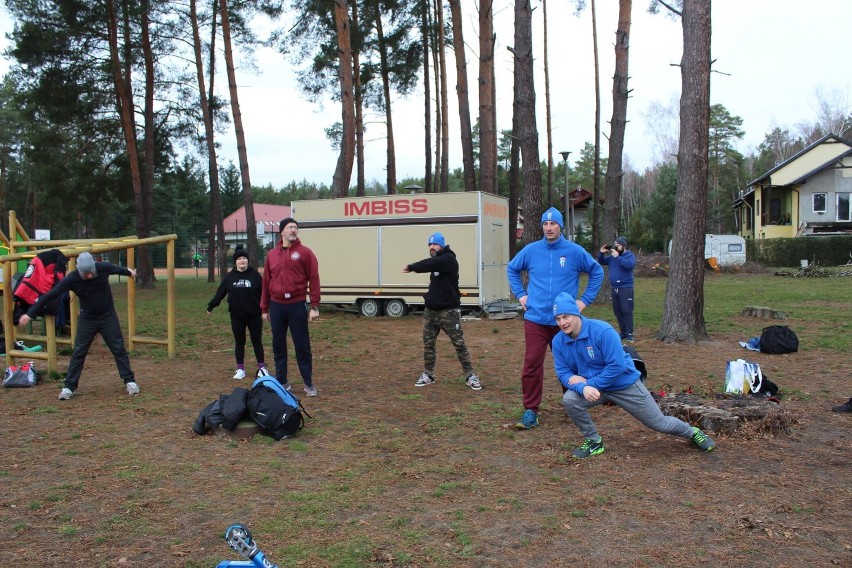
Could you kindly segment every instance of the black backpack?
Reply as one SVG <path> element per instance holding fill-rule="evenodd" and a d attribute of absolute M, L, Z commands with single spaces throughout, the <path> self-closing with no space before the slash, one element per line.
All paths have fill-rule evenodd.
<path fill-rule="evenodd" d="M 633 361 L 635 367 L 640 373 L 640 381 L 644 384 L 647 377 L 647 372 L 646 367 L 643 360 L 634 347 L 630 345 L 623 345 L 624 351 L 630 356 Z"/>
<path fill-rule="evenodd" d="M 304 419 L 300 409 L 301 405 L 299 399 L 283 388 L 274 377 L 259 377 L 253 384 L 247 400 L 247 411 L 251 418 L 256 422 L 263 432 L 278 440 L 292 436 L 304 426 Z"/>
<path fill-rule="evenodd" d="M 759 347 L 761 352 L 771 354 L 781 354 L 798 352 L 799 340 L 795 333 L 787 326 L 772 325 L 763 329 L 760 338 Z"/>
<path fill-rule="evenodd" d="M 200 435 L 204 435 L 220 426 L 229 431 L 234 431 L 246 412 L 246 405 L 249 391 L 241 387 L 235 387 L 230 395 L 220 395 L 220 397 L 209 404 L 202 410 L 193 425 L 193 431 Z"/>

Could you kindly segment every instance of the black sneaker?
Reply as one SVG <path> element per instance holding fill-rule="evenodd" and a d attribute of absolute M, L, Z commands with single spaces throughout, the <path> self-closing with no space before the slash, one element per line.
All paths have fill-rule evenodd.
<path fill-rule="evenodd" d="M 572 457 L 579 459 L 584 459 L 593 456 L 601 454 L 604 452 L 604 445 L 601 438 L 597 441 L 586 439 L 582 445 L 573 451 Z"/>
<path fill-rule="evenodd" d="M 852 412 L 852 397 L 844 404 L 832 407 L 832 411 L 837 412 Z"/>

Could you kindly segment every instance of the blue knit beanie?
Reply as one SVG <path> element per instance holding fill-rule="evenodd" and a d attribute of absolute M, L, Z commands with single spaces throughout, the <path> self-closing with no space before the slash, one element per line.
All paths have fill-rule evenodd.
<path fill-rule="evenodd" d="M 569 315 L 580 316 L 580 311 L 573 296 L 565 292 L 562 292 L 557 295 L 553 308 L 553 313 L 554 317 L 561 315 Z"/>
<path fill-rule="evenodd" d="M 562 228 L 564 227 L 564 223 L 562 214 L 555 207 L 551 207 L 543 213 L 541 220 L 541 224 L 547 221 L 554 221 Z"/>
<path fill-rule="evenodd" d="M 441 232 L 437 232 L 430 235 L 427 245 L 435 244 L 443 248 L 445 247 L 445 239 Z"/>

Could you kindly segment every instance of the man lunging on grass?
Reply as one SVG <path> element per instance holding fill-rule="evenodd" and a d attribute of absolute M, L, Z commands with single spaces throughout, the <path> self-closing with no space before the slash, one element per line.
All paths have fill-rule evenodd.
<path fill-rule="evenodd" d="M 552 340 L 552 350 L 557 378 L 567 390 L 563 397 L 563 408 L 584 437 L 584 443 L 572 453 L 573 457 L 581 459 L 604 453 L 604 444 L 588 412 L 588 408 L 609 401 L 621 407 L 647 427 L 655 431 L 682 437 L 691 441 L 702 450 L 709 452 L 715 447 L 714 441 L 700 430 L 675 417 L 664 415 L 643 383 L 631 357 L 624 351 L 618 334 L 609 323 L 581 316 L 575 298 L 564 292 L 557 295 L 553 308 L 555 320 L 561 331 Z"/>

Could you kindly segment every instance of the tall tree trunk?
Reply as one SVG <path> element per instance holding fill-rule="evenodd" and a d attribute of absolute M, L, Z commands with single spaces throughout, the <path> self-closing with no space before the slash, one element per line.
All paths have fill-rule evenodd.
<path fill-rule="evenodd" d="M 436 21 L 438 32 L 438 46 L 439 70 L 441 78 L 440 85 L 441 129 L 441 143 L 442 147 L 440 169 L 440 192 L 447 192 L 449 184 L 449 124 L 448 99 L 446 61 L 446 43 L 444 29 L 444 8 L 442 0 L 436 0 Z"/>
<path fill-rule="evenodd" d="M 497 194 L 496 165 L 497 161 L 496 150 L 496 141 L 497 137 L 495 117 L 494 68 L 494 38 L 492 0 L 479 0 L 479 45 L 480 49 L 479 70 L 479 109 L 480 141 L 480 190 L 487 193 Z"/>
<path fill-rule="evenodd" d="M 521 194 L 520 181 L 520 146 L 518 142 L 517 137 L 513 136 L 511 141 L 510 158 L 509 183 L 509 258 L 513 258 L 518 250 L 518 243 L 517 230 L 519 214 L 519 195 Z M 517 120 L 513 118 L 513 127 L 517 125 Z M 526 219 L 524 224 L 526 227 Z"/>
<path fill-rule="evenodd" d="M 390 73 L 387 60 L 385 42 L 381 17 L 381 10 L 377 10 L 375 21 L 379 48 L 382 83 L 384 98 L 386 130 L 387 134 L 386 139 L 386 154 L 387 162 L 386 166 L 387 176 L 386 180 L 387 186 L 386 190 L 389 195 L 397 193 L 396 186 L 396 170 L 392 115 L 392 109 L 390 85 Z"/>
<path fill-rule="evenodd" d="M 363 91 L 361 82 L 360 65 L 360 49 L 352 49 L 353 63 L 353 83 L 355 110 L 356 166 L 356 195 L 360 197 L 364 196 L 366 184 L 365 177 L 364 138 L 363 105 Z M 358 2 L 353 2 L 351 7 L 352 11 L 351 22 L 352 28 L 358 29 L 359 21 Z"/>
<path fill-rule="evenodd" d="M 519 203 L 521 195 L 520 178 L 520 146 L 517 134 L 520 130 L 519 119 L 521 114 L 518 109 L 520 100 L 519 89 L 519 81 L 513 80 L 513 105 L 510 155 L 509 180 L 509 258 L 513 258 L 518 249 L 517 229 L 519 217 Z M 513 74 L 516 80 L 519 74 L 518 67 L 518 58 L 514 57 L 513 62 Z M 521 237 L 525 237 L 528 218 L 524 218 L 524 232 Z"/>
<path fill-rule="evenodd" d="M 220 0 L 220 5 L 224 51 L 231 103 L 231 107 L 237 141 L 237 147 L 245 209 L 246 223 L 246 249 L 250 258 L 257 259 L 257 233 L 246 143 L 238 95 L 228 12 L 227 0 Z"/>
<path fill-rule="evenodd" d="M 218 268 L 220 278 L 224 279 L 227 272 L 227 263 L 225 241 L 224 217 L 221 208 L 221 200 L 217 198 L 210 212 L 211 217 L 210 228 L 211 232 L 209 257 L 216 260 L 208 263 L 208 282 L 215 282 L 214 268 Z M 209 84 L 207 97 L 208 107 L 213 104 L 215 91 L 214 87 L 216 55 L 215 44 L 216 46 L 217 28 L 216 21 L 219 10 L 218 0 L 211 0 L 211 37 L 209 47 Z M 217 187 L 219 177 L 218 166 L 214 154 L 213 161 L 209 166 L 215 169 L 215 176 Z M 213 117 L 211 112 L 211 129 L 213 125 Z M 213 237 L 214 231 L 216 239 L 214 244 Z M 215 178 L 212 174 L 211 180 Z"/>
<path fill-rule="evenodd" d="M 515 112 L 518 118 L 516 135 L 520 142 L 524 190 L 523 210 L 525 218 L 523 239 L 524 243 L 530 243 L 541 238 L 542 234 L 541 226 L 537 221 L 543 213 L 541 185 L 541 174 L 538 147 L 538 136 L 535 117 L 535 99 L 532 42 L 532 10 L 530 0 L 515 0 L 515 19 L 514 48 L 509 49 L 514 54 L 515 84 Z"/>
<path fill-rule="evenodd" d="M 116 101 L 120 117 L 122 130 L 127 150 L 132 188 L 133 186 L 137 236 L 146 235 L 144 198 L 137 141 L 132 88 L 129 75 L 130 66 L 123 65 L 119 55 L 118 36 L 118 25 L 115 7 L 112 0 L 107 0 L 107 25 L 110 60 L 116 96 Z M 143 282 L 144 274 L 138 274 L 139 278 L 135 284 L 140 287 L 151 287 L 152 283 L 150 276 L 147 282 Z M 125 36 L 128 32 L 130 26 L 124 25 Z"/>
<path fill-rule="evenodd" d="M 452 20 L 453 42 L 456 65 L 457 92 L 460 122 L 460 128 L 464 182 L 465 191 L 476 191 L 475 169 L 470 111 L 469 90 L 466 68 L 466 61 L 460 0 L 449 0 Z"/>
<path fill-rule="evenodd" d="M 341 92 L 342 121 L 343 127 L 341 147 L 332 183 L 332 196 L 337 197 L 347 197 L 351 174 L 354 161 L 355 127 L 353 92 L 354 85 L 352 64 L 351 31 L 350 22 L 348 16 L 346 0 L 334 0 L 334 16 L 336 27 L 340 62 L 338 66 L 338 70 Z"/>
<path fill-rule="evenodd" d="M 429 60 L 431 27 L 430 8 L 430 0 L 421 0 L 421 29 L 423 52 L 424 116 L 424 148 L 425 152 L 424 185 L 424 191 L 429 192 L 433 191 L 433 180 L 431 154 L 431 103 L 430 64 Z"/>
<path fill-rule="evenodd" d="M 703 285 L 704 279 L 703 256 L 707 203 L 710 104 L 711 22 L 711 9 L 709 0 L 684 0 L 682 15 L 683 41 L 683 54 L 681 63 L 682 89 L 680 107 L 680 139 L 678 153 L 678 174 L 670 271 L 666 291 L 662 323 L 658 338 L 666 342 L 697 342 L 707 337 L 703 312 L 704 304 Z"/>
<path fill-rule="evenodd" d="M 215 132 L 210 106 L 206 92 L 201 46 L 196 4 L 196 0 L 190 0 L 190 21 L 192 29 L 193 43 L 193 48 L 200 104 L 205 131 L 205 136 L 208 158 L 208 174 L 210 182 L 210 207 L 211 213 L 208 246 L 208 282 L 215 282 L 214 270 L 217 248 L 214 241 L 216 237 L 215 225 L 217 220 L 221 217 L 220 193 L 218 171 L 216 159 Z M 215 9 L 212 25 L 215 30 Z M 195 231 L 199 230 L 197 223 L 193 223 Z M 260 259 L 253 259 L 256 263 Z"/>
<path fill-rule="evenodd" d="M 595 126 L 594 163 L 593 186 L 592 236 L 593 250 L 598 250 L 600 247 L 599 237 L 601 204 L 600 197 L 600 136 L 601 128 L 600 124 L 601 106 L 599 69 L 599 59 L 596 26 L 596 5 L 595 0 L 591 0 L 591 5 L 593 40 L 594 67 L 595 83 Z"/>
<path fill-rule="evenodd" d="M 623 152 L 629 91 L 628 86 L 628 64 L 631 21 L 632 0 L 619 0 L 619 19 L 616 33 L 615 52 L 615 67 L 612 92 L 613 100 L 613 111 L 610 125 L 609 150 L 605 180 L 604 211 L 602 222 L 601 243 L 609 243 L 618 237 L 619 221 L 622 217 L 621 206 L 621 199 L 623 175 Z"/>
<path fill-rule="evenodd" d="M 547 140 L 547 197 L 546 206 L 549 207 L 553 205 L 553 172 L 554 168 L 553 155 L 551 106 L 549 82 L 548 18 L 547 20 L 547 0 L 542 0 L 543 22 L 543 54 L 545 89 L 546 136 Z"/>
<path fill-rule="evenodd" d="M 442 107 L 440 103 L 441 82 L 442 78 L 440 73 L 439 64 L 437 30 L 435 29 L 432 39 L 432 54 L 434 77 L 435 101 L 435 151 L 434 191 L 437 192 L 441 191 L 440 182 L 441 175 L 440 168 L 442 161 L 441 157 L 443 148 L 442 131 Z M 437 24 L 433 27 L 437 28 Z"/>
<path fill-rule="evenodd" d="M 156 136 L 154 118 L 154 79 L 155 73 L 150 35 L 150 23 L 149 14 L 150 6 L 147 0 L 143 0 L 141 4 L 141 43 L 144 66 L 144 82 L 145 86 L 144 99 L 144 133 L 142 175 L 142 187 L 144 218 L 144 232 L 139 234 L 140 239 L 150 237 L 153 224 L 153 203 Z M 152 286 L 155 279 L 151 251 L 149 246 L 137 248 L 137 277 L 141 287 L 146 288 Z"/>

